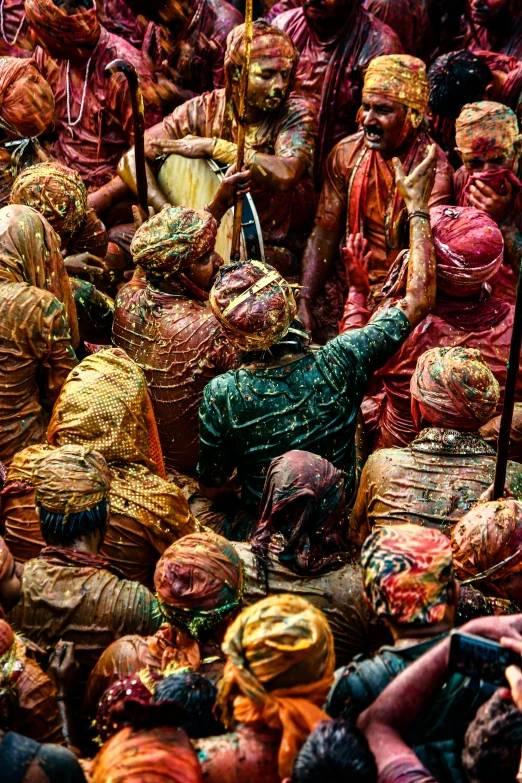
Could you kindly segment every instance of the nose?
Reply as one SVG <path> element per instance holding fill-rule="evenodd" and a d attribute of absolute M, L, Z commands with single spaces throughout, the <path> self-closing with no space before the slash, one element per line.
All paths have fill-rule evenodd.
<path fill-rule="evenodd" d="M 372 106 L 370 109 L 364 113 L 363 118 L 363 126 L 366 126 L 377 123 L 377 116 Z"/>
<path fill-rule="evenodd" d="M 282 76 L 280 72 L 278 72 L 275 77 L 274 80 L 273 85 L 275 91 L 277 89 L 282 91 L 284 86 L 284 81 Z"/>

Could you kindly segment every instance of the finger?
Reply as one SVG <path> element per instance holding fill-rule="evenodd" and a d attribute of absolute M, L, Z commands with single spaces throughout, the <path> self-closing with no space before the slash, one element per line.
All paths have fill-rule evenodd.
<path fill-rule="evenodd" d="M 225 179 L 235 174 L 237 170 L 237 165 L 238 164 L 234 163 L 226 170 L 225 175 Z"/>
<path fill-rule="evenodd" d="M 500 642 L 503 647 L 510 649 L 515 652 L 522 656 L 522 639 L 515 638 L 511 636 L 503 636 L 500 638 Z"/>
<path fill-rule="evenodd" d="M 474 183 L 480 192 L 489 198 L 495 198 L 497 194 L 496 194 L 494 190 L 485 183 L 478 179 Z"/>
<path fill-rule="evenodd" d="M 504 672 L 510 686 L 512 699 L 520 710 L 522 703 L 522 672 L 518 666 L 510 666 Z"/>
<path fill-rule="evenodd" d="M 437 156 L 436 147 L 434 144 L 432 144 L 425 159 L 416 167 L 410 176 L 413 178 L 424 175 L 427 171 L 431 169 L 436 161 Z"/>
<path fill-rule="evenodd" d="M 404 181 L 404 171 L 400 159 L 396 157 L 392 158 L 392 163 L 394 167 L 396 181 Z"/>
<path fill-rule="evenodd" d="M 508 178 L 507 180 L 505 177 L 504 182 L 506 189 L 506 197 L 511 197 L 512 195 L 512 187 L 511 183 Z"/>

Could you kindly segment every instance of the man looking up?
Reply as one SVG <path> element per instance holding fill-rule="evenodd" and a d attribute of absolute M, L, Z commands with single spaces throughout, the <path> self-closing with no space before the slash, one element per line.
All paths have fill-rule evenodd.
<path fill-rule="evenodd" d="M 342 140 L 332 151 L 328 159 L 327 172 L 316 216 L 316 224 L 308 240 L 302 261 L 300 282 L 303 287 L 299 299 L 299 316 L 308 332 L 313 332 L 315 338 L 324 342 L 337 334 L 347 288 L 345 274 L 338 257 L 338 249 L 343 237 L 361 232 L 368 242 L 372 255 L 369 273 L 373 293 L 378 295 L 389 268 L 401 249 L 407 248 L 407 210 L 395 183 L 391 164 L 392 158 L 397 157 L 401 160 L 406 176 L 426 157 L 431 141 L 425 130 L 424 119 L 429 97 L 429 87 L 424 62 L 402 54 L 375 58 L 370 64 L 365 76 L 361 109 L 359 114 L 362 130 Z M 451 194 L 451 169 L 440 149 L 436 148 L 436 177 L 428 207 L 448 202 Z"/>

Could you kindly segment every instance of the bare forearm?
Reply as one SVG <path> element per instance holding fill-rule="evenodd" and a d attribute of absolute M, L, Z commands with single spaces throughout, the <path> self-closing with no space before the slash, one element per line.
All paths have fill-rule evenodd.
<path fill-rule="evenodd" d="M 130 194 L 129 189 L 120 177 L 116 176 L 106 184 L 88 196 L 88 206 L 95 211 L 98 216 L 102 214 Z"/>
<path fill-rule="evenodd" d="M 520 268 L 520 260 L 522 249 L 522 233 L 512 220 L 500 226 L 504 241 L 504 255 L 505 259 L 512 268 L 516 275 L 518 276 Z"/>
<path fill-rule="evenodd" d="M 414 215 L 410 220 L 410 255 L 406 294 L 402 308 L 412 327 L 421 321 L 431 310 L 435 304 L 436 290 L 436 262 L 434 246 L 429 218 L 419 215 Z"/>
<path fill-rule="evenodd" d="M 339 244 L 340 236 L 338 232 L 326 230 L 316 225 L 309 238 L 303 255 L 300 280 L 301 290 L 300 299 L 309 299 L 313 301 L 331 274 Z"/>
<path fill-rule="evenodd" d="M 305 164 L 300 158 L 288 158 L 279 156 L 260 153 L 256 153 L 250 166 L 253 180 L 259 184 L 281 192 L 293 190 L 302 178 L 305 172 Z"/>

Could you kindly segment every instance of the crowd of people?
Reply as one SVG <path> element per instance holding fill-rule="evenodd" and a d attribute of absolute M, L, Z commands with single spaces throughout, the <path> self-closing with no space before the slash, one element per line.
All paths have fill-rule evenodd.
<path fill-rule="evenodd" d="M 517 376 L 509 454 L 497 449 L 508 374 L 522 241 L 522 0 L 255 0 L 251 42 L 243 20 L 244 0 L 1 0 L 0 9 L 0 778 L 7 783 L 490 783 L 522 781 L 522 373 Z M 239 257 L 216 250 L 230 243 L 231 209 L 244 201 L 258 244 L 242 239 Z M 508 455 L 504 493 L 493 490 L 497 460 Z M 197 199 L 207 164 L 213 185 L 205 207 Z M 142 134 L 134 73 L 138 76 L 146 124 Z M 193 177 L 194 200 L 175 195 Z M 489 650 L 488 667 L 479 668 L 476 650 Z"/>

